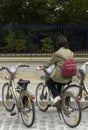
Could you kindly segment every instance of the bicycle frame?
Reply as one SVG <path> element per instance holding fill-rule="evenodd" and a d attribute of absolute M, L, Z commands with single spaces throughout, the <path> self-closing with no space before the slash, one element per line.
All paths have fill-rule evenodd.
<path fill-rule="evenodd" d="M 43 83 L 46 88 L 47 88 L 47 92 L 49 96 L 49 100 L 48 98 L 49 105 L 53 106 L 52 105 L 51 101 L 52 99 L 53 98 L 54 98 L 51 91 L 47 86 L 46 79 L 51 75 L 49 74 L 48 73 L 46 69 L 43 69 L 43 70 L 46 75 L 45 77 L 43 76 L 40 77 L 41 81 L 41 83 Z M 64 93 L 64 86 L 66 85 L 62 85 L 62 88 L 60 93 L 61 101 Z M 54 85 L 57 87 L 58 84 Z M 45 82 L 42 82 L 43 80 Z M 38 68 L 38 70 L 39 70 L 39 69 Z M 70 83 L 70 82 L 69 81 L 69 83 Z M 42 91 L 43 91 L 43 90 L 42 89 Z M 56 107 L 56 106 L 55 105 L 55 107 Z"/>
<path fill-rule="evenodd" d="M 8 72 L 10 76 L 8 78 L 8 76 L 4 78 L 9 81 L 9 83 L 8 81 L 9 85 L 12 89 L 13 100 L 15 105 L 16 105 L 17 109 L 21 109 L 22 105 L 21 104 L 21 97 L 20 99 L 21 95 L 21 89 L 19 92 L 19 98 L 16 91 L 16 90 L 14 81 L 17 70 L 19 67 L 30 67 L 27 65 L 20 64 L 14 68 L 16 70 L 14 72 L 12 71 L 6 67 L 2 67 L 0 70 L 6 69 Z"/>
<path fill-rule="evenodd" d="M 59 102 L 55 104 L 53 104 L 53 96 L 51 91 L 48 87 L 46 82 L 46 78 L 50 77 L 49 76 L 47 77 L 41 76 L 40 79 L 45 81 L 43 82 L 41 82 L 37 85 L 36 90 L 36 98 L 37 106 L 38 106 L 40 110 L 44 112 L 48 110 L 49 107 L 56 107 L 60 120 L 63 118 L 64 122 L 69 126 L 71 127 L 75 127 L 80 123 L 81 117 L 81 110 L 80 105 L 78 101 L 74 95 L 73 95 L 71 91 L 66 91 L 66 87 L 65 89 L 63 84 L 62 89 L 62 90 L 60 94 L 61 100 L 57 101 Z M 58 85 L 57 83 L 56 86 Z M 68 85 L 67 86 L 68 88 Z M 78 120 L 75 120 L 76 119 Z"/>
<path fill-rule="evenodd" d="M 80 95 L 82 98 L 82 91 L 86 92 L 84 94 L 84 96 L 88 95 L 88 92 L 85 86 L 84 80 L 85 80 L 86 67 L 88 64 L 88 62 L 85 62 L 78 71 L 78 76 L 79 82 L 78 82 L 81 87 L 80 88 Z"/>
<path fill-rule="evenodd" d="M 16 105 L 16 107 L 17 111 L 15 113 L 17 112 L 18 116 L 19 119 L 19 114 L 20 112 L 21 116 L 23 122 L 25 126 L 30 127 L 33 125 L 35 118 L 35 109 L 33 99 L 34 99 L 34 95 L 30 92 L 27 89 L 27 85 L 31 82 L 28 80 L 19 79 L 18 83 L 17 81 L 15 86 L 15 81 L 14 81 L 17 70 L 20 67 L 29 67 L 29 65 L 20 64 L 15 67 L 10 68 L 10 69 L 6 67 L 2 67 L 0 70 L 4 70 L 4 69 L 8 71 L 6 72 L 8 72 L 10 76 L 5 78 L 9 80 L 9 82 L 4 83 L 3 87 L 2 88 L 2 98 L 3 104 L 5 107 L 7 111 L 12 112 L 14 109 Z M 14 115 L 14 113 L 12 114 L 11 112 L 11 115 Z M 31 111 L 31 115 L 30 117 L 30 113 Z"/>

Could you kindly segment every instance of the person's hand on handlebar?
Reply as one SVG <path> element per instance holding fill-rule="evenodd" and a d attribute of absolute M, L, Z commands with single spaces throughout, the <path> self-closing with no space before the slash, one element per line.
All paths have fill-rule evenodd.
<path fill-rule="evenodd" d="M 43 66 L 39 66 L 35 69 L 38 70 L 43 70 L 45 68 Z"/>

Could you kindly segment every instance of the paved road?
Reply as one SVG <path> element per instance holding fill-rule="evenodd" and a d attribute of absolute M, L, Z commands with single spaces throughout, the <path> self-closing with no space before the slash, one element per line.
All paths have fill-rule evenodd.
<path fill-rule="evenodd" d="M 4 107 L 0 104 L 0 130 L 25 130 L 29 129 L 32 130 L 70 130 L 73 128 L 71 128 L 66 125 L 65 125 L 64 121 L 59 119 L 58 114 L 55 108 L 51 108 L 46 112 L 44 113 L 40 111 L 37 107 L 36 105 L 36 114 L 35 121 L 34 125 L 30 128 L 26 128 L 23 124 L 23 123 L 20 116 L 19 120 L 17 115 L 13 116 L 10 116 L 10 113 L 6 111 Z M 86 110 L 82 112 L 82 118 L 81 122 L 78 127 L 74 128 L 72 129 L 74 130 L 88 130 L 88 109 L 86 109 Z M 34 83 L 31 83 L 29 89 L 30 87 L 31 93 L 32 91 L 35 95 L 35 91 L 37 83 L 36 82 L 32 82 Z M 1 95 L 1 90 L 0 93 L 0 101 L 2 100 Z M 4 83 L 1 83 L 0 85 L 2 90 L 2 84 Z M 87 103 L 88 105 L 88 102 Z"/>
<path fill-rule="evenodd" d="M 26 129 L 35 130 L 72 130 L 70 129 L 77 130 L 88 130 L 88 110 L 84 111 L 83 111 L 82 115 L 82 119 L 80 125 L 75 128 L 71 128 L 66 125 L 65 125 L 64 121 L 59 119 L 58 114 L 59 113 L 57 113 L 55 108 L 51 108 L 46 112 L 44 112 L 44 113 L 40 111 L 37 107 L 35 108 L 36 112 L 35 122 L 31 128 L 29 128 L 25 127 L 21 119 L 21 116 L 18 120 L 18 116 L 17 115 L 13 116 L 10 116 L 10 113 L 6 111 L 4 107 L 1 104 L 0 109 L 0 130 L 28 130 Z"/>
<path fill-rule="evenodd" d="M 71 130 L 72 128 L 69 127 L 65 125 L 64 121 L 59 119 L 58 114 L 59 113 L 57 113 L 55 108 L 51 108 L 46 112 L 44 113 L 40 111 L 39 110 L 36 106 L 36 116 L 34 125 L 30 128 L 27 128 L 24 126 L 22 121 L 21 118 L 18 119 L 17 115 L 13 117 L 10 116 L 10 113 L 7 112 L 1 104 L 0 109 L 0 130 L 28 130 L 26 129 L 34 130 Z M 83 110 L 82 116 L 82 118 L 81 122 L 78 127 L 74 128 L 73 129 L 74 130 L 88 130 L 88 110 L 84 111 Z M 38 83 L 34 77 L 35 74 L 37 74 L 36 70 L 35 72 L 34 70 L 34 75 L 31 75 L 32 73 L 32 69 L 30 69 L 30 74 L 32 77 L 28 78 L 29 79 L 31 78 L 32 80 L 31 79 L 31 84 L 29 85 L 28 90 L 29 90 L 35 94 L 35 90 Z M 2 89 L 3 81 L 0 81 L 0 87 L 2 91 Z M 2 100 L 1 95 L 1 90 L 0 93 L 0 101 Z M 29 70 L 26 74 L 28 73 L 29 75 Z M 40 73 L 39 76 L 41 73 L 39 71 L 38 74 L 39 73 Z M 35 65 L 34 68 L 36 68 L 35 66 L 37 65 Z M 27 80 L 27 76 L 26 78 Z M 4 79 L 3 77 L 2 79 Z"/>

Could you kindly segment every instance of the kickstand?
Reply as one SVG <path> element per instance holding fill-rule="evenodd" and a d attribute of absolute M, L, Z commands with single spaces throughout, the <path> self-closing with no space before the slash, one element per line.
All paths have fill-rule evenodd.
<path fill-rule="evenodd" d="M 61 121 L 61 109 L 57 108 L 57 111 L 60 119 Z"/>
<path fill-rule="evenodd" d="M 19 112 L 20 114 L 19 110 L 17 113 L 18 117 L 19 120 Z"/>
<path fill-rule="evenodd" d="M 19 120 L 19 115 L 20 111 L 17 105 L 16 104 L 16 109 L 18 118 Z"/>

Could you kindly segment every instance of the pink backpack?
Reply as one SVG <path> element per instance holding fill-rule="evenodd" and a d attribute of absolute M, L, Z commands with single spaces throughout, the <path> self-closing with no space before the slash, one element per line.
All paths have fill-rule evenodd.
<path fill-rule="evenodd" d="M 65 59 L 61 57 L 58 55 L 54 54 L 55 57 L 58 57 L 64 60 L 65 60 L 64 64 L 61 68 L 60 66 L 62 72 L 62 76 L 65 77 L 71 77 L 76 75 L 77 73 L 77 66 L 75 61 L 73 61 L 75 60 L 69 57 L 68 59 Z"/>

